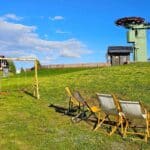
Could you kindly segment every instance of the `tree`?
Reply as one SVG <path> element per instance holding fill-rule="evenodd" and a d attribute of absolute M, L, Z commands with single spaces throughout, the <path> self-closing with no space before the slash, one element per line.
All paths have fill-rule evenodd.
<path fill-rule="evenodd" d="M 8 61 L 9 69 L 9 71 L 15 74 L 16 72 L 16 67 L 13 61 Z"/>
<path fill-rule="evenodd" d="M 25 71 L 23 67 L 21 67 L 21 73 L 24 73 Z"/>
<path fill-rule="evenodd" d="M 42 67 L 39 60 L 37 60 L 37 65 L 38 69 L 42 69 L 40 68 Z"/>
<path fill-rule="evenodd" d="M 42 67 L 42 65 L 41 65 L 39 60 L 35 60 L 37 61 L 37 69 L 41 69 Z M 36 69 L 35 68 L 35 66 L 30 69 L 32 70 Z"/>

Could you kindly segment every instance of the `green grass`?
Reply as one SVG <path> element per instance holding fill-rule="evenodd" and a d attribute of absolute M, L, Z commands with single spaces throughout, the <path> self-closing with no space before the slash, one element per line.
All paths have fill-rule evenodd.
<path fill-rule="evenodd" d="M 57 112 L 52 108 L 47 107 L 51 104 L 67 107 L 68 105 L 68 101 L 64 89 L 67 85 L 73 90 L 79 90 L 85 99 L 92 103 L 96 103 L 96 99 L 95 92 L 106 93 L 114 93 L 120 98 L 130 100 L 141 100 L 149 111 L 150 109 L 150 63 L 137 63 L 128 65 L 103 68 L 88 68 L 60 69 L 52 69 L 48 70 L 44 69 L 39 71 L 39 79 L 41 100 L 37 100 L 30 96 L 22 92 L 15 91 L 17 89 L 25 87 L 30 87 L 33 73 L 19 75 L 1 80 L 1 88 L 9 91 L 7 96 L 5 95 L 0 95 L 0 150 L 6 150 L 8 149 L 17 150 L 21 149 L 26 150 L 47 150 L 51 149 L 70 150 L 83 149 L 87 150 L 108 149 L 120 150 L 125 149 L 150 149 L 150 138 L 147 144 L 140 141 L 131 141 L 130 138 L 122 139 L 120 135 L 116 133 L 110 137 L 107 136 L 105 127 L 94 132 L 91 130 L 92 126 L 83 121 L 78 124 L 73 124 L 70 117 Z"/>

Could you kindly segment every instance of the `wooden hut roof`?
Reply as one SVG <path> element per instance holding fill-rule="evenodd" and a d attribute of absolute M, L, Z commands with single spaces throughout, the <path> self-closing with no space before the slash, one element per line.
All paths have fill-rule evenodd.
<path fill-rule="evenodd" d="M 109 46 L 108 49 L 108 54 L 115 53 L 125 53 L 123 54 L 128 53 L 132 53 L 133 51 L 133 47 L 129 46 Z"/>

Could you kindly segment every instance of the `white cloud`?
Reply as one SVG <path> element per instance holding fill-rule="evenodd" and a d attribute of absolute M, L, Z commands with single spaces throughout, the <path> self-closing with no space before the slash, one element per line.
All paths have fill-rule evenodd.
<path fill-rule="evenodd" d="M 55 58 L 51 58 L 51 56 L 46 56 L 45 58 L 40 61 L 40 63 L 44 65 L 49 64 L 56 60 Z"/>
<path fill-rule="evenodd" d="M 63 31 L 59 29 L 57 29 L 56 32 L 58 34 L 69 34 L 70 32 Z"/>
<path fill-rule="evenodd" d="M 38 57 L 43 63 L 45 59 L 46 62 L 58 59 L 62 57 L 72 57 L 77 58 L 83 56 L 81 55 L 89 54 L 90 51 L 87 48 L 83 43 L 76 39 L 70 39 L 63 41 L 52 41 L 41 39 L 37 33 L 36 32 L 36 27 L 34 26 L 28 26 L 21 24 L 11 23 L 7 21 L 3 20 L 0 20 L 0 55 L 5 55 L 9 57 L 26 57 L 31 56 Z"/>
<path fill-rule="evenodd" d="M 60 20 L 64 20 L 64 17 L 62 16 L 56 16 L 52 17 L 49 17 L 49 19 L 53 21 Z"/>
<path fill-rule="evenodd" d="M 10 14 L 6 14 L 0 17 L 0 19 L 5 20 L 11 20 L 18 21 L 22 19 L 22 17 L 17 16 L 14 14 L 8 13 Z"/>

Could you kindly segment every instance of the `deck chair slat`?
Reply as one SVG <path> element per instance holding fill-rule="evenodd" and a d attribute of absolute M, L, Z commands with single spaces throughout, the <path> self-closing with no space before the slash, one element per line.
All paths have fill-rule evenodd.
<path fill-rule="evenodd" d="M 110 133 L 108 134 L 111 135 L 119 128 L 120 125 L 121 127 L 121 132 L 123 135 L 122 116 L 120 114 L 120 105 L 118 104 L 118 100 L 116 99 L 114 95 L 107 94 L 103 94 L 97 93 L 97 96 L 101 111 L 105 114 L 101 121 L 99 121 L 99 125 L 98 123 L 95 129 L 96 131 L 100 126 L 101 128 L 101 126 L 107 119 L 110 120 L 110 117 L 108 116 L 115 116 L 116 120 L 115 121 L 115 125 L 113 125 L 113 127 Z M 110 124 L 109 126 L 111 126 Z"/>
<path fill-rule="evenodd" d="M 115 106 L 114 100 L 112 96 L 107 94 L 96 94 L 98 95 L 98 99 L 100 103 L 100 106 L 102 110 L 103 111 L 107 114 L 109 115 L 109 114 L 113 115 L 117 115 L 118 113 L 117 109 L 116 108 L 116 104 Z"/>
<path fill-rule="evenodd" d="M 126 123 L 124 129 L 124 136 L 126 136 L 128 134 L 143 135 L 144 137 L 145 142 L 147 142 L 147 138 L 148 138 L 150 134 L 149 133 L 149 123 L 148 119 L 149 120 L 148 116 L 149 116 L 145 108 L 143 108 L 143 107 L 140 102 L 136 101 L 127 101 L 122 100 L 118 101 L 120 102 L 120 107 L 121 105 L 122 112 L 125 118 Z M 132 122 L 137 123 L 133 120 L 138 119 L 139 119 L 141 120 L 141 124 L 145 124 L 143 133 L 140 131 L 135 130 L 137 131 L 135 133 L 134 129 L 133 131 L 129 131 L 127 130 L 132 129 L 132 125 L 131 127 Z M 135 128 L 138 129 L 138 126 L 135 126 Z M 141 111 L 144 109 L 145 111 L 146 112 Z"/>
<path fill-rule="evenodd" d="M 121 100 L 119 101 L 123 112 L 127 118 L 134 118 L 145 119 L 145 114 L 142 113 L 142 110 L 139 102 L 125 101 Z"/>

